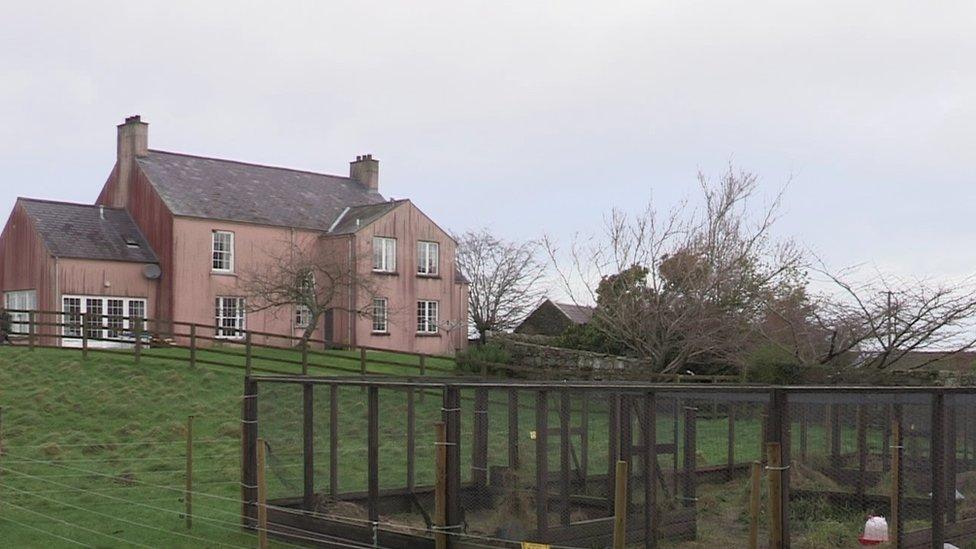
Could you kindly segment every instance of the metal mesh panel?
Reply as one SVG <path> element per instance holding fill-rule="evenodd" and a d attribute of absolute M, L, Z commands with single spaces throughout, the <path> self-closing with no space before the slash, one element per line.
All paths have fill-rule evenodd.
<path fill-rule="evenodd" d="M 610 544 L 617 488 L 626 486 L 627 543 L 678 547 L 747 546 L 753 528 L 761 546 L 768 545 L 778 529 L 794 547 L 847 547 L 857 543 L 869 516 L 884 516 L 904 547 L 932 546 L 933 538 L 964 546 L 976 538 L 976 391 L 750 388 L 696 391 L 678 386 L 576 386 L 556 383 L 525 386 L 376 384 L 369 388 L 337 381 L 317 382 L 295 380 L 260 383 L 256 411 L 257 436 L 263 440 L 267 451 L 266 478 L 270 503 L 310 517 L 343 518 L 360 541 L 391 536 L 377 543 L 405 543 L 403 536 L 434 537 L 437 448 L 448 448 L 448 532 L 475 544 L 496 545 L 505 542 L 537 541 L 563 547 L 605 546 Z M 435 446 L 435 424 L 447 420 L 447 444 Z M 627 464 L 627 476 L 617 483 L 617 460 Z M 306 465 L 313 471 L 311 497 L 306 491 Z M 782 502 L 782 521 L 775 520 L 776 502 Z M 759 499 L 758 513 L 751 512 L 754 493 Z"/>
<path fill-rule="evenodd" d="M 266 458 L 266 478 L 269 500 L 274 500 L 302 495 L 303 475 L 303 446 L 302 427 L 303 421 L 302 386 L 297 384 L 268 384 L 262 387 L 258 400 L 258 437 L 265 442 Z"/>
<path fill-rule="evenodd" d="M 898 520 L 903 536 L 917 539 L 931 529 L 931 501 L 933 462 L 932 441 L 932 406 L 928 395 L 910 395 L 824 392 L 790 396 L 789 409 L 790 454 L 788 517 L 790 539 L 798 545 L 834 547 L 848 544 L 863 534 L 866 520 L 871 516 L 885 517 L 893 534 L 895 529 L 892 503 L 893 494 L 900 493 Z"/>

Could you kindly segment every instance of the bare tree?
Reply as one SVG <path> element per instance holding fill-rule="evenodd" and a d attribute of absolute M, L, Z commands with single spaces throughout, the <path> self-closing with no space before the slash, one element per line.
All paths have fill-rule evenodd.
<path fill-rule="evenodd" d="M 346 243 L 333 238 L 309 236 L 280 242 L 263 253 L 266 258 L 261 267 L 244 270 L 241 275 L 242 284 L 248 297 L 248 309 L 252 311 L 286 308 L 289 315 L 297 307 L 307 319 L 302 334 L 302 344 L 306 344 L 315 332 L 322 317 L 329 310 L 352 312 L 362 316 L 372 317 L 372 297 L 377 294 L 373 280 L 357 268 L 366 256 L 350 251 Z"/>
<path fill-rule="evenodd" d="M 955 284 L 903 279 L 879 273 L 862 282 L 852 282 L 860 277 L 854 268 L 832 273 L 822 263 L 818 270 L 836 291 L 816 299 L 808 317 L 798 322 L 788 323 L 791 338 L 778 341 L 792 348 L 799 362 L 806 365 L 857 366 L 881 370 L 897 365 L 912 369 L 920 368 L 973 348 L 976 344 L 974 317 L 976 313 L 976 289 L 973 278 Z M 800 330 L 818 333 L 816 338 L 806 337 Z"/>
<path fill-rule="evenodd" d="M 498 331 L 512 328 L 518 324 L 536 303 L 543 293 L 539 283 L 545 273 L 546 263 L 539 258 L 540 250 L 539 243 L 532 241 L 520 243 L 506 241 L 495 237 L 486 229 L 471 231 L 455 237 L 458 243 L 457 262 L 462 274 L 469 280 L 469 318 L 483 343 L 488 331 Z"/>
<path fill-rule="evenodd" d="M 730 168 L 716 183 L 699 173 L 703 207 L 695 209 L 684 203 L 663 214 L 651 204 L 640 214 L 632 217 L 616 210 L 609 215 L 603 236 L 573 242 L 565 264 L 556 245 L 547 238 L 546 248 L 568 294 L 578 303 L 597 304 L 591 324 L 607 338 L 645 360 L 653 372 L 676 372 L 690 364 L 706 362 L 737 366 L 759 335 L 753 327 L 765 316 L 765 306 L 774 295 L 788 293 L 790 287 L 802 283 L 802 255 L 793 244 L 773 242 L 770 232 L 776 218 L 781 195 L 760 208 L 755 208 L 757 176 Z"/>

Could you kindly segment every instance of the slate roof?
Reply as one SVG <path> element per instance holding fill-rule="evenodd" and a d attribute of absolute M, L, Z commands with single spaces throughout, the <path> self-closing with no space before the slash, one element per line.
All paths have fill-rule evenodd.
<path fill-rule="evenodd" d="M 572 304 L 562 303 L 551 301 L 566 317 L 576 324 L 587 324 L 593 316 L 594 308 L 589 306 L 584 306 Z"/>
<path fill-rule="evenodd" d="M 352 179 L 339 176 L 154 150 L 149 150 L 148 154 L 137 158 L 137 162 L 171 212 L 175 215 L 320 230 L 326 231 L 346 208 L 386 202 L 378 192 L 368 190 Z"/>
<path fill-rule="evenodd" d="M 19 198 L 18 201 L 31 219 L 37 232 L 52 255 L 62 258 L 73 258 L 150 263 L 157 263 L 158 259 L 143 235 L 128 213 L 123 209 L 71 203 Z M 127 240 L 134 242 L 136 246 L 127 245 Z"/>
<path fill-rule="evenodd" d="M 378 219 L 401 204 L 407 202 L 407 200 L 396 200 L 362 206 L 354 206 L 339 214 L 342 216 L 330 232 L 330 234 L 350 234 L 355 232 Z"/>

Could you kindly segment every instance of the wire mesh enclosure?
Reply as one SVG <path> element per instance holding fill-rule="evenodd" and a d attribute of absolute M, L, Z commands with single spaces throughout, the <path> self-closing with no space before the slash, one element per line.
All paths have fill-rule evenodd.
<path fill-rule="evenodd" d="M 433 547 L 438 542 L 449 545 L 514 546 L 527 541 L 562 547 L 607 547 L 616 533 L 629 544 L 650 547 L 750 546 L 847 547 L 857 544 L 869 516 L 885 517 L 890 538 L 906 548 L 976 541 L 976 450 L 972 413 L 976 390 L 913 388 L 805 388 L 532 382 L 397 381 L 370 379 L 262 376 L 245 380 L 242 512 L 246 527 L 257 528 L 258 509 L 266 509 L 270 530 L 325 544 L 362 544 L 381 547 Z M 258 475 L 263 472 L 266 499 L 259 499 Z M 258 447 L 263 451 L 265 468 L 258 471 Z"/>

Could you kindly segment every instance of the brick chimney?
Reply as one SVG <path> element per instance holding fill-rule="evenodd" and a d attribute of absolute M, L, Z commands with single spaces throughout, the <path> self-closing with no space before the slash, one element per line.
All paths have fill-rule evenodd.
<path fill-rule="evenodd" d="M 135 171 L 135 158 L 148 155 L 148 123 L 141 121 L 140 115 L 128 116 L 123 123 L 117 126 L 117 152 L 116 175 L 117 179 L 114 191 L 108 199 L 108 205 L 115 207 L 126 207 L 132 178 Z"/>
<path fill-rule="evenodd" d="M 372 154 L 365 154 L 367 155 L 357 156 L 355 161 L 350 162 L 350 178 L 356 181 L 368 190 L 378 192 L 378 160 L 373 159 Z"/>

